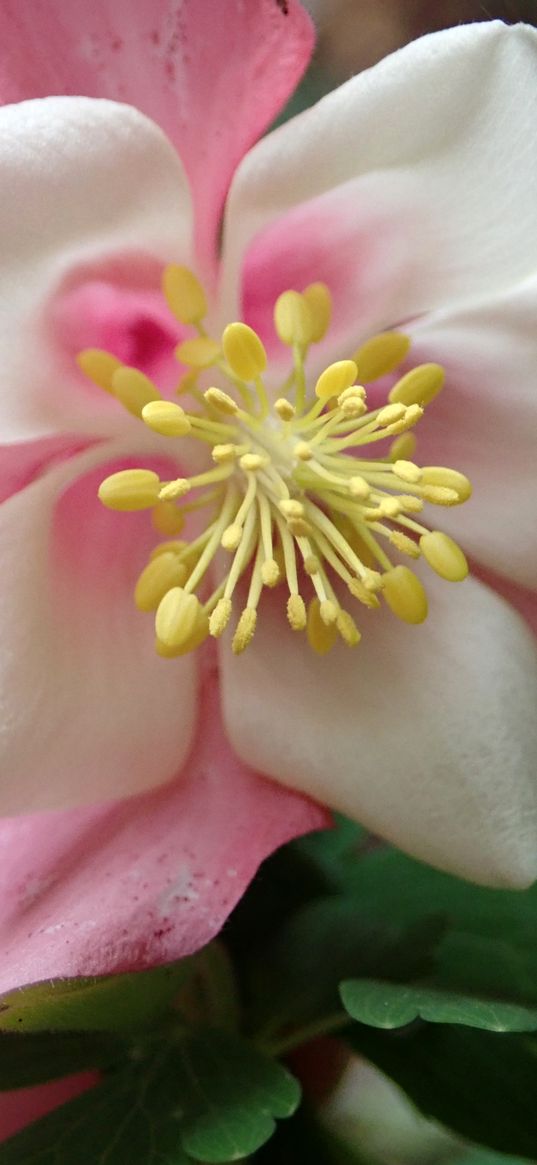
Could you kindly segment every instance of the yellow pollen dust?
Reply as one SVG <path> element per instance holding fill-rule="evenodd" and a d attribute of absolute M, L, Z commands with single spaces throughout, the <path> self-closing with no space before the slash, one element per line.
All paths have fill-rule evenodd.
<path fill-rule="evenodd" d="M 191 270 L 173 264 L 163 272 L 163 293 L 171 313 L 192 332 L 175 349 L 179 361 L 190 368 L 178 384 L 182 405 L 165 399 L 147 375 L 99 349 L 86 349 L 76 358 L 82 371 L 154 434 L 155 450 L 181 466 L 189 463 L 185 442 L 196 442 L 206 455 L 200 472 L 163 480 L 150 468 L 125 469 L 106 478 L 97 492 L 104 507 L 122 511 L 149 510 L 154 529 L 162 536 L 132 587 L 138 610 L 154 615 L 157 653 L 168 659 L 194 650 L 208 637 L 230 635 L 232 652 L 239 655 L 249 647 L 262 614 L 264 589 L 272 589 L 286 616 L 290 632 L 302 632 L 313 651 L 323 656 L 338 643 L 355 648 L 362 636 L 354 616 L 360 611 L 365 622 L 382 607 L 410 625 L 424 622 L 428 609 L 426 590 L 414 566 L 419 560 L 444 580 L 462 582 L 469 570 L 463 551 L 451 537 L 418 521 L 425 504 L 451 507 L 465 502 L 472 492 L 469 480 L 457 470 L 440 466 L 421 466 L 414 461 L 416 438 L 411 431 L 444 385 L 444 370 L 434 362 L 396 373 L 408 358 L 411 339 L 401 332 L 388 332 L 368 338 L 352 355 L 329 363 L 319 375 L 307 375 L 309 349 L 328 334 L 332 308 L 329 290 L 322 282 L 282 293 L 275 304 L 274 325 L 279 341 L 291 350 L 290 370 L 276 390 L 266 384 L 267 354 L 261 338 L 244 322 L 231 322 L 220 337 L 210 337 L 206 328 L 207 296 Z M 365 385 L 390 374 L 393 385 L 380 407 L 369 407 Z"/>

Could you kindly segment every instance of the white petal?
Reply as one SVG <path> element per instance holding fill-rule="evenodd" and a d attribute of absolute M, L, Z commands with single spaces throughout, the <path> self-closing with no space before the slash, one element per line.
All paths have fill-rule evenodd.
<path fill-rule="evenodd" d="M 7 106 L 0 110 L 0 252 L 2 259 L 0 270 L 0 355 L 4 388 L 0 400 L 0 435 L 3 441 L 21 440 L 58 431 L 109 433 L 128 419 L 102 392 L 102 414 L 99 410 L 100 398 L 90 391 L 53 331 L 54 303 L 65 288 L 88 269 L 88 279 L 104 263 L 121 262 L 123 268 L 130 255 L 139 265 L 141 256 L 158 263 L 189 260 L 191 215 L 189 196 L 181 163 L 160 129 L 133 108 L 101 100 L 55 97 Z"/>
<path fill-rule="evenodd" d="M 427 585 L 432 600 L 429 620 L 418 628 L 400 624 L 386 611 L 363 614 L 363 642 L 353 651 L 339 645 L 329 657 L 314 657 L 301 637 L 287 629 L 283 616 L 261 614 L 254 642 L 238 660 L 223 652 L 225 720 L 237 754 L 264 773 L 341 811 L 417 857 L 456 874 L 483 883 L 511 886 L 525 885 L 537 876 L 537 740 L 536 736 L 537 656 L 533 637 L 511 608 L 480 583 L 470 579 L 458 586 L 431 579 Z"/>
<path fill-rule="evenodd" d="M 367 70 L 256 145 L 239 168 L 228 200 L 225 295 L 231 300 L 243 255 L 255 234 L 294 208 L 347 184 L 356 219 L 356 244 L 368 233 L 375 241 L 390 216 L 399 235 L 399 277 L 387 263 L 387 291 L 379 287 L 377 265 L 373 264 L 373 291 L 379 302 L 379 327 L 434 308 L 464 302 L 494 286 L 501 288 L 525 277 L 534 269 L 537 247 L 537 204 L 534 191 L 537 145 L 534 129 L 534 102 L 537 79 L 537 31 L 523 25 L 509 28 L 499 21 L 461 27 L 424 37 Z M 355 265 L 367 264 L 363 246 L 355 245 Z M 330 249 L 330 232 L 326 231 L 326 248 Z M 301 246 L 298 230 L 295 247 Z"/>
<path fill-rule="evenodd" d="M 422 464 L 450 465 L 463 471 L 471 478 L 474 490 L 471 500 L 461 508 L 442 510 L 442 528 L 453 535 L 478 562 L 516 582 L 535 589 L 537 585 L 537 545 L 535 507 L 537 492 L 537 396 L 535 389 L 537 358 L 537 281 L 536 277 L 512 289 L 464 311 L 437 313 L 420 321 L 410 329 L 414 343 L 412 354 L 416 361 L 434 360 L 444 365 L 447 375 L 445 388 L 428 410 L 416 433 L 418 440 L 417 460 Z"/>
<path fill-rule="evenodd" d="M 177 774 L 190 746 L 194 724 L 196 693 L 192 658 L 162 660 L 155 653 L 152 619 L 135 609 L 131 591 L 152 541 L 148 514 L 112 514 L 96 500 L 96 483 L 110 471 L 110 461 L 119 456 L 119 447 L 110 445 L 92 449 L 53 469 L 0 506 L 0 548 L 4 565 L 0 622 L 0 813 L 7 814 L 43 808 L 65 807 L 119 797 L 161 784 Z"/>

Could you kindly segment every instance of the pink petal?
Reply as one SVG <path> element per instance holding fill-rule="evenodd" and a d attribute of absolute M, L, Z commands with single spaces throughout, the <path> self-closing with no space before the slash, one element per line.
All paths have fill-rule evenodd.
<path fill-rule="evenodd" d="M 280 5 L 274 0 L 229 0 L 184 0 L 179 4 L 163 0 L 102 0 L 92 5 L 83 0 L 34 0 L 30 7 L 6 0 L 0 12 L 0 38 L 3 48 L 0 69 L 0 91 L 4 102 L 51 94 L 79 94 L 108 97 L 133 104 L 160 124 L 178 149 L 190 179 L 197 211 L 198 251 L 203 260 L 213 259 L 218 222 L 231 176 L 240 158 L 282 107 L 302 75 L 312 50 L 312 22 L 296 0 Z"/>
<path fill-rule="evenodd" d="M 446 367 L 446 386 L 416 429 L 420 464 L 451 465 L 467 473 L 475 487 L 471 500 L 461 508 L 449 509 L 442 513 L 442 528 L 461 541 L 472 557 L 484 567 L 515 583 L 537 590 L 537 546 L 535 510 L 537 487 L 537 397 L 535 392 L 537 291 L 537 281 L 534 277 L 458 311 L 432 314 L 408 329 L 413 338 L 413 362 L 435 360 Z"/>
<path fill-rule="evenodd" d="M 59 1106 L 66 1103 L 97 1083 L 99 1077 L 93 1072 L 83 1072 L 65 1078 L 37 1086 L 1 1092 L 0 1097 L 0 1142 L 5 1140 Z"/>
<path fill-rule="evenodd" d="M 168 261 L 191 262 L 190 199 L 180 162 L 161 130 L 131 107 L 83 98 L 51 98 L 0 108 L 0 163 L 3 179 L 3 195 L 0 210 L 1 295 L 0 348 L 5 389 L 0 400 L 0 435 L 4 443 L 64 433 L 100 436 L 124 430 L 129 417 L 104 392 L 95 391 L 74 365 L 75 348 L 82 339 L 94 346 L 111 338 L 103 328 L 91 326 L 107 317 L 116 339 L 133 327 L 133 316 L 140 317 L 141 303 L 127 311 L 117 293 L 113 303 L 93 305 L 86 332 L 80 325 L 80 311 L 88 313 L 88 298 L 66 310 L 66 299 L 73 291 L 103 278 L 128 295 L 154 292 L 163 264 Z M 137 344 L 143 357 L 148 345 Z"/>
<path fill-rule="evenodd" d="M 215 675 L 209 675 L 204 684 L 197 739 L 186 767 L 172 784 L 139 797 L 89 809 L 0 821 L 0 931 L 3 956 L 0 972 L 1 991 L 51 977 L 100 974 L 137 969 L 184 957 L 206 944 L 218 931 L 249 883 L 261 861 L 281 844 L 303 833 L 329 824 L 325 813 L 308 800 L 262 779 L 234 756 L 222 728 Z"/>
<path fill-rule="evenodd" d="M 196 689 L 193 657 L 167 662 L 155 654 L 153 617 L 138 613 L 131 596 L 136 579 L 158 537 L 152 530 L 148 513 L 120 514 L 105 510 L 96 497 L 101 478 L 125 465 L 125 458 L 113 465 L 114 449 L 100 445 L 58 466 L 0 505 L 0 543 L 4 568 L 2 617 L 0 623 L 0 705 L 2 709 L 0 807 L 7 813 L 101 801 L 157 785 L 171 778 L 187 754 L 194 729 Z M 153 466 L 169 478 L 177 468 L 157 464 Z"/>
<path fill-rule="evenodd" d="M 430 598 L 429 619 L 419 628 L 400 623 L 387 611 L 352 610 L 364 635 L 355 651 L 339 644 L 327 658 L 313 655 L 302 637 L 289 631 L 275 596 L 266 598 L 254 640 L 243 656 L 233 658 L 222 642 L 224 717 L 234 748 L 246 763 L 253 761 L 267 774 L 341 811 L 422 860 L 479 883 L 514 887 L 528 885 L 537 875 L 537 803 L 536 752 L 537 650 L 532 634 L 507 604 L 481 583 L 471 578 L 455 587 L 429 573 L 425 581 Z"/>
<path fill-rule="evenodd" d="M 85 348 L 102 348 L 112 353 L 125 363 L 141 370 L 157 384 L 160 390 L 173 390 L 178 383 L 180 372 L 173 350 L 188 330 L 173 319 L 161 291 L 162 265 L 146 257 L 131 255 L 126 259 L 83 266 L 67 279 L 59 291 L 51 307 L 50 318 L 56 340 L 70 364 L 70 379 L 76 379 L 78 392 L 93 395 L 96 409 L 102 410 L 108 406 L 109 418 L 117 417 L 117 404 L 78 372 L 76 355 Z"/>

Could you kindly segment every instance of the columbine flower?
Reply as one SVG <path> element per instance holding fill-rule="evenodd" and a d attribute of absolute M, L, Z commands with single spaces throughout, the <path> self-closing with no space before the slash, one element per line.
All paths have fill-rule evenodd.
<path fill-rule="evenodd" d="M 228 194 L 220 260 L 216 256 L 220 211 L 233 166 L 297 77 L 310 46 L 308 19 L 296 4 L 211 5 L 194 0 L 158 28 L 144 8 L 113 36 L 100 8 L 94 28 L 75 39 L 75 17 L 46 6 L 62 35 L 42 91 L 56 87 L 130 98 L 175 134 L 189 181 L 163 132 L 134 109 L 107 101 L 62 97 L 7 107 L 0 120 L 6 191 L 0 223 L 6 285 L 3 335 L 5 476 L 13 474 L 0 515 L 8 571 L 4 620 L 2 769 L 4 809 L 74 804 L 138 791 L 172 778 L 218 717 L 216 698 L 199 703 L 196 672 L 211 633 L 219 638 L 222 704 L 226 731 L 238 758 L 285 785 L 340 809 L 422 858 L 478 880 L 522 885 L 535 875 L 534 646 L 520 619 L 484 583 L 464 578 L 466 561 L 453 535 L 478 562 L 523 584 L 533 582 L 529 480 L 534 274 L 533 140 L 528 125 L 536 40 L 533 30 L 496 24 L 466 27 L 423 39 L 356 79 L 257 145 L 239 166 Z M 190 394 L 176 399 L 171 354 L 176 343 Z M 37 92 L 30 63 L 31 88 L 20 71 L 12 97 Z M 6 25 L 19 38 L 29 29 L 15 7 Z M 176 84 L 182 95 L 180 115 L 173 117 L 168 95 Z M 232 652 L 224 626 L 241 612 Z M 158 291 L 162 270 L 176 324 Z M 442 522 L 428 517 L 428 503 L 441 503 Z M 408 430 L 418 421 L 418 453 L 413 453 Z"/>

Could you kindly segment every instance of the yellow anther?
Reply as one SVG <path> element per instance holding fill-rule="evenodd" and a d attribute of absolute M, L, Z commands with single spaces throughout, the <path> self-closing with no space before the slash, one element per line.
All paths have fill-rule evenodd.
<path fill-rule="evenodd" d="M 142 410 L 142 418 L 146 425 L 154 431 L 164 436 L 183 436 L 191 431 L 191 424 L 183 409 L 175 403 L 163 400 L 157 400 L 145 405 Z"/>
<path fill-rule="evenodd" d="M 217 445 L 213 447 L 211 455 L 214 462 L 221 464 L 230 463 L 236 460 L 238 452 L 237 447 L 233 443 Z"/>
<path fill-rule="evenodd" d="M 313 316 L 306 298 L 298 292 L 293 290 L 287 290 L 280 295 L 275 303 L 274 316 L 275 329 L 280 340 L 285 344 L 290 346 L 297 345 L 305 347 L 312 341 L 314 330 Z"/>
<path fill-rule="evenodd" d="M 437 485 L 421 484 L 421 492 L 424 500 L 433 504 L 446 506 L 450 507 L 459 504 L 461 500 L 456 490 L 448 487 Z"/>
<path fill-rule="evenodd" d="M 98 496 L 101 502 L 109 509 L 127 512 L 147 509 L 153 507 L 157 501 L 161 485 L 158 475 L 152 471 L 144 469 L 128 469 L 113 474 L 103 480 L 98 490 Z"/>
<path fill-rule="evenodd" d="M 377 424 L 381 427 L 389 426 L 402 420 L 406 415 L 406 407 L 401 403 L 390 403 L 379 411 L 377 418 Z"/>
<path fill-rule="evenodd" d="M 307 442 L 301 441 L 294 446 L 293 453 L 295 457 L 302 461 L 308 461 L 312 459 L 313 455 L 311 448 Z"/>
<path fill-rule="evenodd" d="M 222 345 L 225 358 L 233 372 L 244 381 L 254 381 L 263 373 L 267 364 L 267 358 L 264 346 L 256 332 L 246 324 L 236 321 L 225 328 L 222 338 Z"/>
<path fill-rule="evenodd" d="M 76 357 L 76 361 L 82 372 L 98 386 L 108 392 L 113 393 L 112 380 L 114 373 L 122 366 L 122 362 L 110 353 L 104 350 L 91 348 L 81 351 Z"/>
<path fill-rule="evenodd" d="M 371 493 L 371 488 L 367 480 L 359 475 L 355 475 L 349 479 L 349 491 L 352 497 L 363 500 L 367 499 Z"/>
<path fill-rule="evenodd" d="M 422 474 L 421 469 L 412 462 L 407 460 L 397 459 L 393 466 L 393 472 L 402 480 L 410 484 L 415 484 L 420 481 Z"/>
<path fill-rule="evenodd" d="M 401 512 L 416 513 L 420 513 L 423 509 L 423 500 L 418 496 L 400 494 L 398 498 L 399 505 Z"/>
<path fill-rule="evenodd" d="M 345 392 L 339 397 L 337 402 L 343 414 L 346 419 L 355 419 L 359 418 L 367 413 L 367 405 L 365 399 L 359 393 L 354 393 L 350 390 L 348 396 Z"/>
<path fill-rule="evenodd" d="M 315 555 L 312 554 L 307 556 L 304 560 L 304 569 L 306 573 L 310 576 L 317 574 L 319 572 L 321 565 L 319 558 Z"/>
<path fill-rule="evenodd" d="M 231 599 L 222 596 L 217 603 L 209 619 L 209 630 L 212 637 L 218 638 L 223 634 L 229 622 L 232 612 L 232 604 Z"/>
<path fill-rule="evenodd" d="M 298 594 L 290 594 L 287 604 L 287 615 L 290 626 L 293 631 L 300 631 L 305 629 L 307 624 L 307 618 L 305 605 L 302 597 Z"/>
<path fill-rule="evenodd" d="M 255 453 L 247 453 L 240 457 L 239 464 L 242 469 L 247 472 L 254 472 L 262 468 L 264 468 L 270 463 L 270 459 L 268 456 Z"/>
<path fill-rule="evenodd" d="M 373 381 L 394 370 L 405 358 L 410 348 L 411 342 L 409 337 L 403 333 L 397 332 L 387 332 L 372 337 L 359 347 L 353 355 L 353 359 L 357 362 L 360 379 L 366 383 Z"/>
<path fill-rule="evenodd" d="M 401 552 L 415 559 L 420 558 L 420 548 L 411 538 L 399 531 L 395 530 L 390 532 L 389 540 L 393 546 Z"/>
<path fill-rule="evenodd" d="M 185 646 L 196 628 L 201 610 L 201 606 L 196 596 L 185 592 L 183 588 L 176 586 L 168 591 L 159 604 L 156 615 L 155 628 L 158 641 L 166 647 L 173 649 L 181 648 Z"/>
<path fill-rule="evenodd" d="M 385 516 L 391 518 L 395 518 L 401 513 L 401 507 L 398 497 L 389 496 L 384 498 L 380 504 L 380 508 Z"/>
<path fill-rule="evenodd" d="M 336 621 L 337 630 L 344 641 L 349 647 L 355 646 L 360 642 L 361 634 L 356 625 L 351 615 L 343 609 L 339 609 Z"/>
<path fill-rule="evenodd" d="M 468 478 L 463 474 L 455 470 L 443 467 L 427 466 L 422 469 L 422 480 L 424 484 L 434 486 L 439 486 L 451 489 L 457 493 L 459 502 L 463 503 L 471 496 L 472 490 L 472 485 Z"/>
<path fill-rule="evenodd" d="M 207 615 L 200 605 L 198 609 L 195 622 L 190 634 L 177 643 L 163 643 L 157 637 L 155 646 L 158 654 L 166 658 L 172 658 L 186 654 L 196 649 L 207 637 L 209 633 L 209 621 Z"/>
<path fill-rule="evenodd" d="M 323 282 L 316 282 L 307 286 L 302 293 L 309 307 L 312 319 L 312 327 L 311 342 L 315 343 L 320 341 L 326 333 L 330 324 L 332 309 L 332 299 L 328 287 Z"/>
<path fill-rule="evenodd" d="M 122 365 L 112 376 L 112 389 L 113 393 L 126 409 L 140 419 L 143 409 L 147 404 L 161 399 L 159 391 L 150 379 L 143 373 L 137 369 Z"/>
<path fill-rule="evenodd" d="M 318 399 L 325 401 L 333 397 L 338 397 L 354 384 L 357 374 L 357 366 L 353 360 L 343 360 L 331 364 L 322 372 L 316 383 L 315 392 Z"/>
<path fill-rule="evenodd" d="M 159 493 L 159 500 L 164 501 L 171 501 L 184 496 L 190 491 L 191 487 L 188 479 L 182 478 L 178 478 L 163 485 Z"/>
<path fill-rule="evenodd" d="M 257 612 L 255 608 L 246 607 L 241 614 L 232 642 L 232 650 L 234 654 L 240 654 L 248 647 L 252 640 L 255 632 L 257 621 Z"/>
<path fill-rule="evenodd" d="M 285 398 L 278 398 L 274 404 L 274 409 L 282 421 L 290 421 L 295 417 L 296 413 L 295 407 Z"/>
<path fill-rule="evenodd" d="M 424 409 L 420 406 L 416 404 L 407 407 L 404 415 L 400 420 L 389 425 L 386 430 L 387 435 L 395 435 L 405 432 L 412 427 L 421 419 Z"/>
<path fill-rule="evenodd" d="M 358 578 L 354 578 L 349 581 L 348 586 L 350 593 L 359 601 L 370 609 L 378 609 L 380 605 L 379 600 L 375 594 L 367 589 Z"/>
<path fill-rule="evenodd" d="M 365 401 L 367 396 L 365 387 L 360 384 L 354 384 L 343 390 L 337 398 L 338 404 L 342 405 L 347 400 L 360 400 Z"/>
<path fill-rule="evenodd" d="M 394 614 L 404 622 L 412 624 L 420 624 L 425 620 L 428 610 L 427 597 L 423 586 L 419 578 L 406 566 L 399 565 L 386 572 L 384 576 L 383 594 L 388 605 Z"/>
<path fill-rule="evenodd" d="M 289 519 L 298 519 L 304 517 L 304 507 L 302 503 L 296 499 L 284 499 L 279 504 L 280 510 L 285 517 Z"/>
<path fill-rule="evenodd" d="M 153 509 L 151 517 L 153 526 L 160 534 L 171 536 L 181 533 L 184 527 L 185 522 L 185 518 L 182 510 L 171 501 L 159 500 Z"/>
<path fill-rule="evenodd" d="M 332 600 L 324 600 L 320 602 L 319 614 L 322 620 L 327 627 L 336 622 L 339 608 Z"/>
<path fill-rule="evenodd" d="M 188 543 L 184 541 L 174 540 L 170 540 L 159 543 L 155 546 L 150 553 L 150 561 L 162 554 L 172 553 L 176 555 L 180 554 L 187 547 Z"/>
<path fill-rule="evenodd" d="M 411 433 L 406 433 L 397 437 L 392 443 L 390 447 L 389 455 L 392 462 L 402 459 L 410 460 L 415 453 L 417 442 L 415 435 Z"/>
<path fill-rule="evenodd" d="M 309 644 L 316 653 L 320 655 L 326 654 L 334 645 L 337 639 L 338 632 L 335 620 L 328 624 L 323 619 L 321 613 L 321 605 L 318 598 L 314 598 L 309 604 L 307 616 L 307 635 Z"/>
<path fill-rule="evenodd" d="M 426 560 L 431 567 L 440 577 L 453 582 L 462 581 L 467 577 L 469 569 L 465 555 L 457 543 L 444 533 L 433 531 L 423 535 L 420 539 L 420 546 Z"/>
<path fill-rule="evenodd" d="M 187 566 L 179 560 L 176 554 L 168 552 L 162 553 L 150 560 L 140 575 L 136 584 L 134 595 L 135 603 L 139 610 L 148 612 L 156 609 L 164 596 L 171 588 L 183 585 L 188 575 Z"/>
<path fill-rule="evenodd" d="M 210 387 L 204 394 L 205 400 L 211 405 L 227 415 L 236 415 L 239 411 L 238 405 L 229 394 L 220 389 L 215 387 Z"/>
<path fill-rule="evenodd" d="M 440 365 L 433 363 L 427 363 L 416 367 L 403 376 L 392 388 L 387 399 L 394 404 L 399 402 L 409 406 L 414 404 L 425 405 L 431 402 L 442 389 L 445 379 L 444 369 Z"/>
<path fill-rule="evenodd" d="M 207 337 L 201 336 L 190 339 L 184 341 L 177 346 L 175 350 L 175 355 L 178 361 L 182 363 L 197 369 L 207 368 L 215 364 L 221 354 L 220 345 Z"/>
<path fill-rule="evenodd" d="M 221 539 L 221 546 L 226 550 L 233 553 L 238 547 L 241 541 L 243 530 L 242 526 L 237 523 L 233 523 L 224 530 Z"/>
<path fill-rule="evenodd" d="M 261 575 L 264 586 L 271 588 L 277 585 L 281 577 L 280 568 L 275 559 L 268 559 L 263 562 L 261 569 Z"/>
<path fill-rule="evenodd" d="M 206 316 L 207 308 L 205 292 L 200 282 L 192 271 L 187 267 L 171 264 L 164 269 L 162 281 L 162 290 L 167 303 L 174 316 L 185 324 L 197 324 Z"/>

